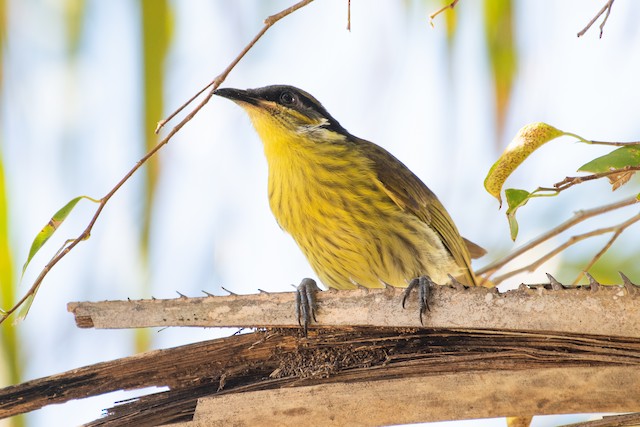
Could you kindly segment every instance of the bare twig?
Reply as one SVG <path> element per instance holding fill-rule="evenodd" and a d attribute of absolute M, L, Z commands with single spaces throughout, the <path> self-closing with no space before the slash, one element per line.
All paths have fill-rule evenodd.
<path fill-rule="evenodd" d="M 482 275 L 486 275 L 490 276 L 500 269 L 505 265 L 526 252 L 572 227 L 577 224 L 592 217 L 599 215 L 618 209 L 632 205 L 639 202 L 635 195 L 617 202 L 610 204 L 586 210 L 577 211 L 571 218 L 554 228 L 544 233 L 538 237 L 510 253 L 504 257 L 478 270 L 475 274 Z"/>
<path fill-rule="evenodd" d="M 612 6 L 615 0 L 608 0 L 602 8 L 590 22 L 579 32 L 578 31 L 577 37 L 582 37 L 599 18 L 603 14 L 606 12 L 606 14 L 600 26 L 600 33 L 599 37 L 602 38 L 603 32 L 604 27 L 607 21 L 611 11 Z"/>
<path fill-rule="evenodd" d="M 435 12 L 430 15 L 429 16 L 429 22 L 432 27 L 434 27 L 434 23 L 433 22 L 434 18 L 448 9 L 452 9 L 455 7 L 459 0 L 454 0 L 449 4 L 444 6 Z"/>
<path fill-rule="evenodd" d="M 597 145 L 616 146 L 620 147 L 627 146 L 640 146 L 640 141 L 628 142 L 612 142 L 602 141 L 588 140 L 587 143 Z"/>
<path fill-rule="evenodd" d="M 208 84 L 166 118 L 160 121 L 155 130 L 156 134 L 171 120 L 198 97 L 209 88 L 212 87 L 212 91 L 216 89 L 226 78 L 230 72 L 239 62 L 245 55 L 266 32 L 272 26 L 281 19 L 312 2 L 314 0 L 302 0 L 292 6 L 266 18 L 263 27 L 228 66 Z M 207 97 L 210 98 L 211 94 Z"/>
<path fill-rule="evenodd" d="M 572 286 L 577 285 L 584 274 L 590 270 L 591 268 L 609 249 L 621 234 L 624 230 L 636 222 L 640 220 L 640 215 L 636 215 L 623 223 L 619 225 L 612 236 L 599 252 L 594 256 L 583 270 L 576 278 L 572 284 Z"/>
<path fill-rule="evenodd" d="M 584 182 L 598 179 L 627 172 L 640 170 L 640 166 L 625 166 L 625 167 L 595 174 L 582 176 L 568 177 L 557 183 L 553 184 L 553 187 L 540 187 L 535 191 L 547 191 L 559 193 L 573 186 Z"/>
<path fill-rule="evenodd" d="M 637 222 L 640 221 L 640 214 L 639 214 L 632 217 L 626 221 L 617 225 L 598 229 L 578 235 L 572 236 L 565 242 L 548 253 L 528 265 L 509 272 L 491 279 L 492 282 L 496 285 L 509 278 L 523 272 L 530 272 L 535 270 L 550 259 L 552 258 L 569 247 L 583 240 L 596 236 L 612 232 L 614 232 L 614 237 L 604 249 L 606 251 L 608 248 L 624 229 Z M 596 257 L 602 256 L 600 252 Z"/>
<path fill-rule="evenodd" d="M 351 31 L 351 0 L 348 0 L 348 8 L 347 25 L 347 30 L 350 31 Z"/>
<path fill-rule="evenodd" d="M 203 100 L 188 114 L 154 147 L 142 157 L 108 193 L 100 200 L 99 205 L 89 223 L 82 233 L 51 259 L 44 267 L 27 293 L 10 309 L 0 314 L 0 324 L 5 320 L 36 292 L 45 277 L 51 269 L 79 243 L 89 238 L 92 229 L 106 204 L 110 199 L 131 176 L 150 158 L 157 152 L 187 123 L 207 104 L 213 95 L 214 91 L 244 56 L 249 51 L 268 29 L 281 19 L 312 2 L 314 0 L 303 0 L 290 7 L 265 19 L 265 25 L 251 41 L 229 65 L 209 84 L 158 125 L 157 131 L 172 118 L 181 111 L 208 88 L 213 87 Z"/>

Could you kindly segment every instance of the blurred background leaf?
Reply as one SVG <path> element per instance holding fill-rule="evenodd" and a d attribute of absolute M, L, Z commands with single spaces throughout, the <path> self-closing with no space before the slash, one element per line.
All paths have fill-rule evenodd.
<path fill-rule="evenodd" d="M 484 0 L 484 25 L 488 58 L 490 63 L 493 80 L 495 102 L 496 132 L 497 137 L 496 142 L 497 147 L 500 147 L 505 127 L 505 122 L 514 81 L 517 69 L 517 49 L 514 37 L 514 27 L 513 4 L 512 0 Z"/>
<path fill-rule="evenodd" d="M 16 293 L 17 287 L 15 269 L 12 257 L 9 230 L 7 187 L 5 181 L 1 139 L 0 141 L 0 308 L 9 308 L 16 300 Z M 9 322 L 5 322 L 0 327 L 0 383 L 13 384 L 21 383 L 22 378 L 22 360 L 19 341 L 18 330 Z M 24 417 L 11 418 L 12 425 L 16 427 L 24 425 Z"/>
<path fill-rule="evenodd" d="M 597 280 L 603 284 L 619 284 L 623 281 L 618 273 L 620 271 L 637 284 L 640 276 L 640 263 L 637 262 L 637 254 L 624 250 L 621 245 L 617 245 L 603 255 L 591 268 L 588 272 Z M 558 274 L 571 280 L 579 275 L 584 269 L 590 258 L 582 256 L 579 254 L 566 254 L 563 258 Z M 583 276 L 579 283 L 585 285 L 589 283 L 588 278 Z"/>
<path fill-rule="evenodd" d="M 6 183 L 3 152 L 4 148 L 4 138 L 0 133 L 0 309 L 8 308 L 16 301 L 17 283 L 11 248 L 9 211 L 8 206 L 9 196 L 7 191 L 8 187 Z M 7 322 L 0 325 L 0 384 L 16 384 L 22 381 L 22 372 L 23 368 L 20 339 L 17 329 Z M 7 5 L 5 0 L 0 0 L 0 94 L 3 94 L 4 78 L 4 53 L 6 45 L 7 25 Z M 25 425 L 25 418 L 22 416 L 13 418 L 6 424 L 15 427 L 21 427 Z M 2 118 L 0 118 L 0 129 L 2 126 Z"/>
<path fill-rule="evenodd" d="M 140 24 L 142 32 L 143 67 L 143 101 L 142 108 L 144 136 L 144 152 L 148 151 L 158 143 L 158 137 L 154 132 L 158 121 L 163 118 L 164 100 L 165 61 L 168 51 L 172 34 L 172 17 L 167 0 L 140 0 Z M 149 295 L 151 291 L 150 250 L 150 245 L 153 208 L 160 171 L 160 165 L 159 156 L 153 156 L 146 164 L 142 171 L 145 175 L 144 188 L 144 200 L 141 227 L 141 252 L 146 278 L 141 285 L 142 295 Z M 137 329 L 135 337 L 135 348 L 138 353 L 150 349 L 150 329 Z"/>
<path fill-rule="evenodd" d="M 65 20 L 66 41 L 67 53 L 70 59 L 75 58 L 78 52 L 82 36 L 82 28 L 84 21 L 84 15 L 86 7 L 86 0 L 65 0 L 64 10 Z"/>

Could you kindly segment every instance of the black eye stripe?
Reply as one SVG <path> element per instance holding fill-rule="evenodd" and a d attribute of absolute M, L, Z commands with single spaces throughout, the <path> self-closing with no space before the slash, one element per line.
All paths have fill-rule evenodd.
<path fill-rule="evenodd" d="M 247 90 L 250 96 L 257 100 L 262 100 L 274 103 L 284 107 L 288 110 L 294 110 L 301 114 L 318 122 L 322 127 L 346 135 L 350 135 L 327 111 L 318 100 L 306 92 L 294 87 L 285 85 L 272 85 L 261 88 Z M 275 115 L 283 115 L 288 114 L 287 111 L 281 111 L 277 109 L 269 109 Z"/>

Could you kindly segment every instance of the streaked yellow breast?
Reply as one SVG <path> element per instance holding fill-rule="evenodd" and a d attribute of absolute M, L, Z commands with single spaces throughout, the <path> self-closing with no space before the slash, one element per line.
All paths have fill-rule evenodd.
<path fill-rule="evenodd" d="M 378 289 L 386 284 L 404 288 L 412 278 L 426 274 L 439 283 L 448 282 L 447 273 L 456 275 L 460 270 L 434 231 L 426 224 L 413 215 L 404 211 L 382 190 L 368 158 L 359 151 L 357 145 L 338 134 L 319 128 L 300 133 L 285 131 L 279 126 L 274 126 L 272 119 L 261 122 L 259 118 L 251 118 L 262 139 L 269 166 L 269 198 L 271 209 L 281 227 L 293 236 L 322 282 L 327 286 L 340 289 L 354 288 L 358 285 Z"/>

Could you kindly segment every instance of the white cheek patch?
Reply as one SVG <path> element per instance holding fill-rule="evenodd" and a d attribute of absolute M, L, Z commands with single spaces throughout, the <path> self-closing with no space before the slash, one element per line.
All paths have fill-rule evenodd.
<path fill-rule="evenodd" d="M 306 124 L 299 126 L 296 130 L 298 134 L 311 136 L 318 135 L 324 135 L 326 132 L 325 126 L 329 124 L 329 120 L 322 118 L 318 123 L 314 124 Z"/>

